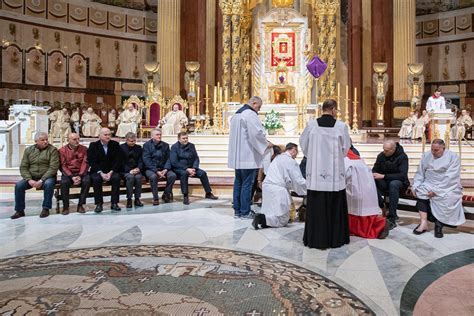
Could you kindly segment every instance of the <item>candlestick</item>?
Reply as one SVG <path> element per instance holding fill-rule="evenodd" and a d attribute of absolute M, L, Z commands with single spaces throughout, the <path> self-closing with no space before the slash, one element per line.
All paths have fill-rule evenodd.
<path fill-rule="evenodd" d="M 346 85 L 346 90 L 345 107 L 345 123 L 350 129 L 350 125 L 349 108 L 349 87 L 350 86 Z"/>
<path fill-rule="evenodd" d="M 352 102 L 353 104 L 353 123 L 352 134 L 359 134 L 358 127 L 357 107 L 358 102 L 356 98 L 357 96 L 357 90 L 355 87 L 354 94 L 354 101 Z"/>
<path fill-rule="evenodd" d="M 196 107 L 196 116 L 200 116 L 200 88 L 198 85 L 197 90 Z"/>
<path fill-rule="evenodd" d="M 217 88 L 218 87 L 214 86 L 213 102 L 215 105 L 217 102 Z"/>

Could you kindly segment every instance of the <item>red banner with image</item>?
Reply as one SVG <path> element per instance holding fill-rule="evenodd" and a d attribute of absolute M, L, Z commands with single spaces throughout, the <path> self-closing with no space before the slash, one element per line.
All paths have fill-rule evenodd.
<path fill-rule="evenodd" d="M 285 61 L 286 65 L 290 67 L 295 66 L 295 32 L 285 33 L 279 33 L 275 32 L 271 34 L 271 66 L 276 67 L 281 61 Z"/>

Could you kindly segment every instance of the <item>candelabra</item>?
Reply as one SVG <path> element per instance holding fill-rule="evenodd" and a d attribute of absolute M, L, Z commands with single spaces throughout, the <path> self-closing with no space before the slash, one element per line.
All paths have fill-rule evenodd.
<path fill-rule="evenodd" d="M 357 108 L 358 102 L 356 98 L 352 103 L 353 103 L 353 121 L 352 134 L 359 134 L 358 125 Z"/>
<path fill-rule="evenodd" d="M 204 130 L 209 130 L 211 128 L 210 123 L 209 106 L 209 102 L 210 98 L 206 95 L 206 98 L 204 98 L 205 102 L 205 117 Z"/>
<path fill-rule="evenodd" d="M 350 87 L 346 86 L 346 90 L 345 107 L 345 115 L 344 119 L 345 123 L 349 128 L 350 130 L 350 124 L 349 107 L 349 88 Z"/>

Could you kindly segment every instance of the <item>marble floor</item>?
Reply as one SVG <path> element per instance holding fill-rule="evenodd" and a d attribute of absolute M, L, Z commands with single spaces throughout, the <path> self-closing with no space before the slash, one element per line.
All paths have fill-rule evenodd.
<path fill-rule="evenodd" d="M 401 300 L 405 286 L 416 273 L 426 266 L 446 256 L 474 248 L 473 224 L 469 223 L 455 230 L 445 228 L 445 237 L 437 240 L 431 232 L 416 237 L 411 231 L 416 225 L 416 213 L 400 212 L 401 222 L 385 240 L 369 240 L 351 236 L 350 244 L 340 248 L 323 251 L 305 248 L 302 243 L 304 224 L 295 222 L 284 228 L 255 230 L 251 226 L 251 220 L 234 219 L 229 197 L 221 197 L 216 201 L 206 200 L 194 195 L 189 206 L 184 206 L 178 195 L 174 203 L 151 206 L 151 196 L 144 195 L 145 207 L 137 209 L 124 209 L 120 212 L 105 211 L 99 215 L 92 212 L 92 200 L 87 214 L 53 215 L 42 220 L 38 216 L 42 197 L 34 192 L 28 195 L 26 217 L 13 221 L 8 218 L 13 212 L 13 197 L 11 193 L 1 193 L 0 201 L 0 259 L 37 253 L 101 246 L 140 245 L 194 245 L 243 251 L 271 257 L 297 264 L 320 274 L 337 283 L 358 297 L 378 315 L 399 315 Z"/>

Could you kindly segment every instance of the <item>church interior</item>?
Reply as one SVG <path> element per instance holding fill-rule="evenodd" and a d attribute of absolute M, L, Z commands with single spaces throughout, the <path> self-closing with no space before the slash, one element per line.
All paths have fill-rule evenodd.
<path fill-rule="evenodd" d="M 470 0 L 0 0 L 0 303 L 1 315 L 358 315 L 468 315 L 474 312 L 474 142 L 472 116 L 474 97 L 474 2 Z M 323 115 L 322 103 L 330 98 L 337 102 L 337 120 L 346 125 L 353 145 L 371 171 L 388 139 L 401 144 L 408 158 L 408 178 L 412 186 L 423 155 L 431 150 L 431 140 L 438 139 L 459 158 L 463 210 L 466 221 L 457 227 L 444 227 L 444 238 L 435 238 L 432 223 L 427 234 L 414 233 L 419 222 L 416 195 L 408 189 L 400 193 L 397 223 L 384 240 L 351 235 L 349 245 L 321 250 L 303 245 L 304 217 L 300 213 L 306 199 L 294 193 L 289 223 L 284 227 L 255 230 L 251 218 L 235 218 L 233 207 L 234 170 L 228 167 L 230 121 L 253 96 L 259 96 L 263 102 L 258 114 L 268 140 L 275 145 L 297 144 L 308 123 Z M 94 195 L 91 187 L 82 212 L 76 211 L 81 188 L 76 185 L 70 191 L 71 214 L 62 211 L 61 171 L 55 184 L 51 216 L 42 218 L 43 189 L 27 190 L 24 217 L 13 220 L 9 217 L 16 211 L 16 183 L 22 180 L 22 159 L 29 147 L 34 146 L 42 132 L 48 134 L 47 141 L 58 149 L 67 145 L 71 132 L 80 136 L 80 144 L 87 147 L 98 140 L 104 128 L 110 130 L 112 140 L 125 144 L 131 131 L 136 135 L 136 144 L 143 146 L 161 127 L 162 139 L 171 146 L 177 142 L 178 133 L 187 133 L 199 156 L 199 167 L 206 171 L 216 199 L 210 199 L 198 178 L 190 178 L 188 204 L 177 180 L 171 191 L 172 201 L 157 205 L 150 182 L 143 177 L 141 207 L 128 205 L 125 184 L 121 182 L 118 209 L 108 179 L 103 186 L 104 212 L 94 212 Z M 256 193 L 251 212 L 258 212 L 265 197 Z M 442 98 L 441 109 L 430 110 Z M 300 163 L 303 157 L 301 148 L 295 160 Z M 158 182 L 160 192 L 165 190 L 165 181 Z"/>

